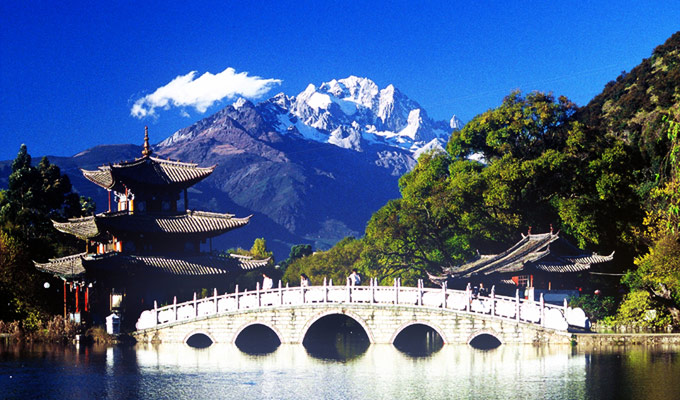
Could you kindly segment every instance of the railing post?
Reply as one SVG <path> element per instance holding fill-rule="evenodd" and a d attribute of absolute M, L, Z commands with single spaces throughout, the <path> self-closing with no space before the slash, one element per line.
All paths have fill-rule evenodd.
<path fill-rule="evenodd" d="M 304 304 L 306 303 L 305 296 L 305 287 L 301 285 L 300 288 L 301 296 L 300 296 L 302 304 Z"/>
<path fill-rule="evenodd" d="M 157 326 L 158 324 L 158 315 L 157 306 L 157 302 L 158 301 L 154 300 L 154 313 L 155 321 L 154 326 Z"/>
<path fill-rule="evenodd" d="M 256 291 L 257 303 L 258 307 L 261 307 L 261 298 L 260 285 L 258 281 L 256 284 Z"/>
<path fill-rule="evenodd" d="M 491 301 L 491 316 L 495 316 L 496 315 L 495 310 L 495 286 L 496 285 L 492 286 L 490 297 Z"/>
<path fill-rule="evenodd" d="M 215 314 L 219 313 L 218 312 L 218 294 L 216 288 L 214 288 L 214 298 Z"/>
<path fill-rule="evenodd" d="M 196 292 L 194 292 L 193 301 L 195 317 L 199 316 L 198 315 L 197 298 Z"/>
<path fill-rule="evenodd" d="M 346 287 L 347 291 L 346 296 L 346 301 L 347 303 L 351 303 L 351 290 L 352 290 L 350 282 L 350 280 L 349 276 L 346 280 Z"/>
<path fill-rule="evenodd" d="M 279 281 L 278 287 L 279 293 L 279 301 L 280 299 L 279 305 L 283 305 L 283 298 L 282 283 L 280 279 Z"/>
<path fill-rule="evenodd" d="M 515 299 L 516 305 L 516 321 L 520 322 L 520 304 L 519 289 L 516 289 Z"/>
<path fill-rule="evenodd" d="M 418 279 L 418 305 L 421 306 L 422 306 L 423 288 L 423 283 L 422 279 Z"/>
<path fill-rule="evenodd" d="M 465 293 L 466 297 L 466 312 L 470 312 L 471 310 L 471 300 L 472 302 L 471 296 L 470 283 L 468 283 L 466 287 Z"/>
<path fill-rule="evenodd" d="M 377 278 L 371 278 L 371 304 L 375 304 L 375 294 L 377 283 Z"/>
<path fill-rule="evenodd" d="M 328 301 L 328 292 L 327 283 L 327 279 L 328 278 L 324 277 L 323 288 L 324 294 L 323 299 L 324 303 L 327 303 Z"/>
<path fill-rule="evenodd" d="M 175 319 L 176 322 L 178 320 L 177 309 L 177 299 L 175 295 L 173 298 L 173 307 Z"/>
<path fill-rule="evenodd" d="M 399 303 L 399 278 L 395 278 L 395 305 L 398 305 Z"/>
<path fill-rule="evenodd" d="M 239 288 L 237 283 L 235 286 L 235 293 L 234 291 L 235 296 L 236 306 L 236 310 L 238 310 L 240 309 L 239 292 Z"/>
<path fill-rule="evenodd" d="M 542 327 L 545 326 L 545 304 L 543 294 L 541 291 L 540 296 L 540 311 L 541 325 Z"/>
<path fill-rule="evenodd" d="M 446 291 L 447 285 L 445 281 L 442 285 L 442 308 L 446 308 Z"/>

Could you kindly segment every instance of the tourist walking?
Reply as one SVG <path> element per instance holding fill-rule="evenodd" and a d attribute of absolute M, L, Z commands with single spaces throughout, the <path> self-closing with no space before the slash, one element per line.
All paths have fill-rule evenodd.
<path fill-rule="evenodd" d="M 266 275 L 266 273 L 262 273 L 263 278 L 262 289 L 263 290 L 267 290 L 272 289 L 273 285 L 273 280 Z"/>
<path fill-rule="evenodd" d="M 348 278 L 350 282 L 350 285 L 355 286 L 357 286 L 361 284 L 361 278 L 359 274 L 358 273 L 356 268 L 354 268 Z"/>

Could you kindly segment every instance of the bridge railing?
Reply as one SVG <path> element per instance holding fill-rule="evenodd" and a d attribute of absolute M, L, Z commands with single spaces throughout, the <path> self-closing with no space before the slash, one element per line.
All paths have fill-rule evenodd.
<path fill-rule="evenodd" d="M 235 292 L 219 295 L 215 289 L 212 297 L 197 299 L 195 292 L 193 300 L 177 304 L 175 296 L 173 304 L 158 308 L 155 302 L 153 309 L 142 312 L 136 326 L 138 330 L 160 327 L 235 311 L 285 306 L 330 303 L 337 304 L 342 303 L 409 306 L 444 309 L 464 313 L 485 315 L 497 318 L 539 325 L 550 329 L 567 330 L 569 325 L 585 326 L 583 311 L 569 308 L 566 301 L 560 306 L 544 303 L 542 293 L 539 302 L 520 298 L 518 290 L 514 297 L 496 295 L 494 290 L 487 296 L 476 296 L 469 287 L 465 290 L 454 290 L 445 288 L 425 288 L 421 279 L 416 287 L 401 286 L 399 278 L 390 286 L 380 286 L 373 278 L 367 286 L 354 286 L 349 284 L 338 286 L 324 279 L 324 284 L 320 286 L 296 287 L 282 287 L 280 280 L 277 288 L 261 289 L 259 285 L 252 291 L 240 291 L 237 285 Z"/>

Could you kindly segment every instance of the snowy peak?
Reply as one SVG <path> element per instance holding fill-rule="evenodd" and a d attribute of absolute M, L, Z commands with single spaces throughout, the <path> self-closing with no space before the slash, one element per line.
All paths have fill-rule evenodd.
<path fill-rule="evenodd" d="M 276 101 L 307 127 L 318 131 L 313 134 L 302 134 L 307 138 L 334 144 L 344 148 L 360 150 L 363 142 L 380 143 L 408 150 L 412 152 L 436 139 L 443 146 L 448 139 L 452 126 L 459 126 L 459 120 L 443 121 L 435 121 L 430 119 L 420 105 L 406 96 L 391 84 L 382 89 L 370 79 L 352 76 L 342 79 L 334 79 L 316 86 L 312 83 L 303 91 L 291 99 L 289 108 L 280 100 Z M 305 128 L 298 126 L 298 131 L 304 132 Z"/>
<path fill-rule="evenodd" d="M 319 85 L 310 84 L 294 97 L 281 93 L 256 105 L 247 100 L 240 98 L 216 114 L 196 124 L 203 125 L 227 120 L 260 119 L 268 125 L 258 131 L 271 131 L 312 141 L 332 144 L 336 146 L 357 151 L 364 151 L 368 145 L 376 144 L 400 149 L 414 154 L 425 148 L 444 147 L 452 131 L 462 127 L 462 122 L 454 115 L 450 121 L 437 121 L 430 118 L 422 107 L 391 84 L 381 89 L 374 81 L 364 77 L 350 76 L 343 79 L 334 79 Z M 161 147 L 191 139 L 199 130 L 186 127 L 160 143 Z"/>

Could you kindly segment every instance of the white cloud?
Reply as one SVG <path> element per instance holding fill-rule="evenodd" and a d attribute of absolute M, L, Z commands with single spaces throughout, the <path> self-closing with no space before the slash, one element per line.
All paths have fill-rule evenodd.
<path fill-rule="evenodd" d="M 140 119 L 149 116 L 154 116 L 156 108 L 168 109 L 172 107 L 194 107 L 198 112 L 203 113 L 216 102 L 226 98 L 232 98 L 238 96 L 249 98 L 256 98 L 262 96 L 274 86 L 282 82 L 278 79 L 266 79 L 256 76 L 248 76 L 247 72 L 238 73 L 232 68 L 228 68 L 223 71 L 214 75 L 208 72 L 195 79 L 197 71 L 193 71 L 183 76 L 178 76 L 166 85 L 159 88 L 154 92 L 135 101 L 131 109 L 131 115 Z M 182 110 L 184 116 L 187 112 Z"/>

